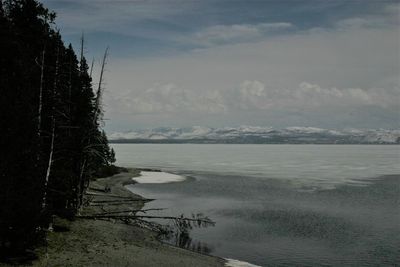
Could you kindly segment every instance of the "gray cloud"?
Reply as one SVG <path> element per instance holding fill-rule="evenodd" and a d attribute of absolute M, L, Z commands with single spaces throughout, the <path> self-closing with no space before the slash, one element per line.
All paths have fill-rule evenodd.
<path fill-rule="evenodd" d="M 109 119 L 121 121 L 130 128 L 141 127 L 202 125 L 215 126 L 250 124 L 277 126 L 303 125 L 325 127 L 364 127 L 371 128 L 399 126 L 400 83 L 397 77 L 400 69 L 398 30 L 393 28 L 372 28 L 364 26 L 349 26 L 335 31 L 329 30 L 314 31 L 282 37 L 277 37 L 263 41 L 211 47 L 207 49 L 180 56 L 132 62 L 122 60 L 111 62 L 109 68 L 112 72 L 108 79 L 110 98 L 106 99 Z M 119 128 L 114 124 L 110 124 L 110 128 Z"/>
<path fill-rule="evenodd" d="M 150 58 L 111 58 L 106 77 L 107 85 L 105 100 L 108 129 L 119 130 L 144 127 L 205 125 L 218 127 L 227 125 L 256 124 L 276 126 L 304 125 L 322 127 L 399 127 L 400 101 L 400 83 L 399 78 L 400 66 L 398 14 L 399 5 L 387 5 L 381 16 L 355 16 L 332 22 L 330 26 L 308 29 L 288 22 L 264 23 L 227 23 L 203 24 L 188 31 L 173 32 L 165 30 L 158 35 L 148 29 L 141 32 L 140 23 L 164 22 L 168 25 L 174 22 L 172 16 L 184 11 L 168 8 L 163 10 L 162 5 L 148 6 L 138 3 L 136 7 L 110 6 L 110 13 L 101 15 L 100 22 L 92 16 L 86 17 L 75 11 L 62 15 L 71 31 L 76 31 L 76 24 L 86 25 L 90 29 L 102 28 L 132 34 L 170 40 L 180 45 L 190 47 L 180 53 Z M 80 12 L 109 12 L 102 6 L 100 11 L 85 9 Z M 134 22 L 141 22 L 134 27 Z"/>

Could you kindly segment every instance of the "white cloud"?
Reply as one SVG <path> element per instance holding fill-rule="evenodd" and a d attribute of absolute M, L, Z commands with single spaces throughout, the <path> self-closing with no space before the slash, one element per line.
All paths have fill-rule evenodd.
<path fill-rule="evenodd" d="M 359 28 L 371 26 L 376 26 L 376 22 L 375 20 L 373 21 L 362 18 L 355 17 L 357 18 L 351 18 L 342 20 L 337 22 L 335 25 L 338 29 L 344 29 Z"/>
<path fill-rule="evenodd" d="M 360 29 L 365 28 L 385 28 L 390 27 L 396 24 L 396 17 L 392 15 L 387 16 L 389 17 L 372 17 L 362 18 L 358 17 L 345 19 L 339 21 L 334 24 L 335 29 L 338 30 Z"/>
<path fill-rule="evenodd" d="M 156 84 L 152 87 L 147 89 L 139 94 L 130 94 L 115 98 L 114 100 L 118 106 L 118 110 L 124 113 L 135 114 L 151 113 L 168 112 L 173 112 L 181 110 L 188 106 L 189 106 L 189 92 L 182 90 L 172 83 L 166 84 Z"/>
<path fill-rule="evenodd" d="M 270 105 L 269 100 L 267 97 L 267 92 L 264 84 L 256 80 L 251 81 L 246 80 L 240 85 L 239 90 L 240 96 L 237 101 L 239 104 L 239 108 L 245 109 L 249 109 L 253 107 L 260 109 L 268 108 Z"/>
<path fill-rule="evenodd" d="M 202 94 L 196 94 L 192 91 L 186 90 L 172 83 L 165 84 L 156 84 L 152 87 L 138 93 L 131 92 L 122 96 L 116 97 L 108 95 L 107 101 L 110 106 L 114 107 L 112 111 L 120 113 L 133 115 L 173 113 L 186 112 L 198 112 L 206 114 L 211 114 L 222 113 L 226 111 L 226 107 L 222 95 L 217 91 L 208 91 Z"/>
<path fill-rule="evenodd" d="M 324 88 L 317 84 L 306 82 L 300 83 L 297 87 L 289 89 L 278 89 L 268 88 L 262 83 L 256 80 L 252 81 L 246 80 L 239 86 L 239 97 L 232 101 L 232 106 L 237 106 L 242 109 L 265 110 L 269 110 L 273 111 L 277 109 L 305 110 L 309 109 L 314 110 L 319 107 L 323 108 L 327 106 L 339 109 L 348 107 L 373 106 L 377 106 L 383 108 L 389 108 L 399 105 L 400 92 L 392 94 L 388 93 L 385 89 L 381 88 L 362 89 L 360 88 Z"/>
<path fill-rule="evenodd" d="M 120 97 L 116 97 L 112 99 L 108 99 L 108 103 L 115 108 L 115 111 L 125 114 L 135 115 L 150 114 L 154 115 L 161 114 L 175 114 L 179 113 L 184 115 L 188 113 L 201 114 L 226 114 L 232 111 L 244 110 L 261 111 L 270 111 L 272 112 L 283 109 L 296 111 L 313 111 L 319 108 L 325 108 L 342 109 L 348 107 L 375 106 L 383 108 L 389 108 L 398 105 L 398 101 L 400 94 L 394 95 L 388 93 L 385 89 L 379 88 L 364 89 L 358 88 L 328 88 L 315 84 L 307 82 L 300 83 L 297 87 L 286 89 L 277 89 L 269 88 L 263 83 L 257 80 L 245 80 L 234 90 L 205 90 L 197 92 L 185 89 L 172 83 L 162 84 L 157 84 L 139 93 L 132 92 Z"/>
<path fill-rule="evenodd" d="M 362 105 L 386 107 L 396 105 L 397 103 L 394 98 L 387 93 L 385 89 L 381 88 L 362 89 L 360 88 L 347 88 L 339 89 L 334 87 L 332 88 L 322 88 L 320 85 L 303 82 L 296 91 L 295 96 L 299 101 L 305 105 L 316 106 L 323 106 L 327 105 L 340 107 L 345 106 L 349 106 L 354 107 Z"/>
<path fill-rule="evenodd" d="M 186 38 L 189 42 L 192 42 L 197 45 L 208 46 L 219 45 L 224 44 L 246 42 L 250 41 L 254 41 L 266 36 L 267 34 L 289 29 L 293 27 L 292 23 L 282 22 L 277 23 L 271 23 L 249 24 L 221 25 L 217 25 L 206 28 L 196 33 L 188 39 Z"/>

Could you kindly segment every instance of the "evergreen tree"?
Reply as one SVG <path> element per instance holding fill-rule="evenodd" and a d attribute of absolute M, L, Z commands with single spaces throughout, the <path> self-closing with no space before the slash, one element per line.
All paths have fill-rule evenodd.
<path fill-rule="evenodd" d="M 97 169 L 104 165 L 109 165 L 115 161 L 115 153 L 109 148 L 106 134 L 101 130 L 100 95 L 93 92 L 92 82 L 85 58 L 82 55 L 79 61 L 71 45 L 66 47 L 54 25 L 55 15 L 35 0 L 7 0 L 0 2 L 0 122 L 2 129 L 0 136 L 0 250 L 5 256 L 21 252 L 38 240 L 50 221 L 52 214 L 70 217 L 74 215 L 82 205 L 82 198 L 90 180 Z"/>

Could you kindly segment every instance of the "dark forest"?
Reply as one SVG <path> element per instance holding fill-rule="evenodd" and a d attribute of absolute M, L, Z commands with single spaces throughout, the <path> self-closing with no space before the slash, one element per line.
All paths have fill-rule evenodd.
<path fill-rule="evenodd" d="M 66 218 L 73 218 L 82 206 L 83 195 L 89 182 L 100 168 L 111 165 L 115 160 L 113 151 L 109 148 L 107 139 L 103 129 L 101 99 L 103 88 L 101 78 L 95 89 L 91 75 L 91 71 L 81 49 L 77 55 L 70 44 L 65 45 L 55 23 L 55 15 L 35 0 L 0 0 L 0 122 L 1 128 L 0 149 L 0 251 L 3 257 L 22 253 L 42 240 L 54 214 Z M 107 55 L 106 51 L 103 66 Z"/>

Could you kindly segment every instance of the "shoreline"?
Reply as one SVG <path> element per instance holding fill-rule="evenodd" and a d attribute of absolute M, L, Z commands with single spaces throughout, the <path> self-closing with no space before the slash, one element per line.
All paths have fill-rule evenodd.
<path fill-rule="evenodd" d="M 47 233 L 47 246 L 36 249 L 40 259 L 33 262 L 33 266 L 142 266 L 226 266 L 227 260 L 214 256 L 201 254 L 164 243 L 159 240 L 156 232 L 138 226 L 128 225 L 116 220 L 87 219 L 77 218 L 71 222 L 56 217 L 53 227 L 56 231 Z M 129 169 L 128 172 L 122 172 L 110 177 L 100 178 L 90 183 L 87 197 L 101 201 L 115 197 L 129 197 L 144 200 L 104 207 L 91 205 L 82 208 L 81 215 L 94 214 L 105 210 L 109 211 L 129 209 L 142 209 L 146 200 L 143 197 L 133 193 L 124 187 L 126 185 L 135 183 L 131 178 L 139 175 L 141 169 Z M 107 193 L 99 192 L 107 188 Z"/>

